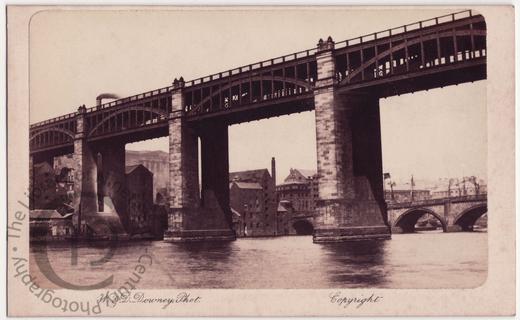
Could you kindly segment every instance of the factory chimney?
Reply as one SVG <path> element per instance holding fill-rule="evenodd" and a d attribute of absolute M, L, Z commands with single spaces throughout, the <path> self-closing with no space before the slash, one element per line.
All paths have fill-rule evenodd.
<path fill-rule="evenodd" d="M 271 164 L 271 174 L 274 185 L 276 188 L 276 168 L 275 157 L 272 157 Z"/>

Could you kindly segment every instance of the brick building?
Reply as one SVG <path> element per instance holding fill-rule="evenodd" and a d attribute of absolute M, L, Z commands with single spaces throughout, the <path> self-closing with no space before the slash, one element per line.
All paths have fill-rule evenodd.
<path fill-rule="evenodd" d="M 291 225 L 290 225 L 293 214 L 293 209 L 291 206 L 290 202 L 284 201 L 278 203 L 277 212 L 277 235 L 287 235 L 291 233 Z"/>
<path fill-rule="evenodd" d="M 131 233 L 140 233 L 148 231 L 150 223 L 149 219 L 153 209 L 153 173 L 144 166 L 140 164 L 138 165 L 128 166 L 125 168 L 126 176 L 127 200 L 127 215 L 130 225 Z"/>
<path fill-rule="evenodd" d="M 282 184 L 276 186 L 277 198 L 279 202 L 285 201 L 290 203 L 295 212 L 315 212 L 316 202 L 318 198 L 318 180 L 316 171 L 299 169 L 293 169 L 291 168 L 288 176 L 287 176 Z"/>
<path fill-rule="evenodd" d="M 147 168 L 151 173 L 152 171 L 154 177 L 153 182 L 153 194 L 155 200 L 159 195 L 159 199 L 163 199 L 168 197 L 169 177 L 169 153 L 162 151 L 142 151 L 126 150 L 125 155 L 125 162 L 126 166 L 131 166 L 140 164 Z"/>
<path fill-rule="evenodd" d="M 43 163 L 34 164 L 33 171 L 34 178 L 33 183 L 33 195 L 31 199 L 33 202 L 33 209 L 51 209 L 55 206 L 56 192 L 56 182 L 53 167 L 49 164 L 43 161 Z"/>
<path fill-rule="evenodd" d="M 275 165 L 275 160 L 273 157 L 271 169 L 272 177 L 267 169 L 252 170 L 237 172 L 233 172 L 229 174 L 230 202 L 230 206 L 233 213 L 233 218 L 235 231 L 238 237 L 273 236 L 277 234 L 276 215 L 277 211 L 277 207 L 275 187 L 276 172 Z"/>
<path fill-rule="evenodd" d="M 56 210 L 47 210 L 38 209 L 30 211 L 30 241 L 40 241 L 59 240 L 70 239 L 74 233 L 74 229 L 72 223 L 72 215 L 71 213 L 63 215 Z"/>
<path fill-rule="evenodd" d="M 72 202 L 73 192 L 73 185 L 72 170 L 65 168 L 53 168 L 53 165 L 46 162 L 44 162 L 33 165 L 33 193 L 31 197 L 31 209 L 56 209 L 61 213 L 69 213 L 69 208 Z"/>

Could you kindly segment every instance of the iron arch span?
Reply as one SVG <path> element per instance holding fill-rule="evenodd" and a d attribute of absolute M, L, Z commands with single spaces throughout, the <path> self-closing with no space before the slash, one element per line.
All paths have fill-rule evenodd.
<path fill-rule="evenodd" d="M 429 214 L 436 218 L 440 224 L 444 233 L 447 229 L 446 224 L 443 218 L 433 211 L 429 209 L 425 208 L 413 208 L 403 213 L 397 220 L 394 225 L 394 230 L 397 230 L 403 233 L 412 233 L 416 231 L 415 225 L 417 224 L 418 220 L 426 214 Z"/>
<path fill-rule="evenodd" d="M 293 227 L 297 235 L 312 235 L 314 231 L 314 227 L 312 223 L 306 220 L 298 220 L 293 223 Z"/>
<path fill-rule="evenodd" d="M 456 217 L 454 221 L 454 225 L 458 225 L 462 231 L 473 231 L 474 226 L 477 220 L 483 215 L 487 212 L 487 204 L 481 204 L 467 209 L 461 213 Z"/>

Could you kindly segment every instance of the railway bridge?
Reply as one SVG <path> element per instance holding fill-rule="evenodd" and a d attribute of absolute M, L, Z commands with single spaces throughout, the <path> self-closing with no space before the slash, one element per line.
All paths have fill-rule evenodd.
<path fill-rule="evenodd" d="M 486 79 L 486 24 L 483 16 L 467 10 L 338 42 L 330 38 L 320 40 L 313 48 L 187 81 L 180 77 L 169 86 L 91 107 L 81 106 L 75 112 L 30 125 L 30 173 L 34 164 L 53 161 L 54 156 L 73 153 L 75 165 L 74 192 L 74 223 L 77 233 L 81 235 L 87 216 L 97 214 L 100 196 L 109 196 L 123 223 L 126 219 L 126 196 L 124 191 L 125 143 L 169 136 L 169 175 L 170 209 L 165 239 L 171 241 L 234 240 L 229 202 L 228 173 L 228 125 L 309 110 L 315 110 L 319 190 L 314 242 L 330 242 L 363 239 L 390 238 L 390 232 L 383 192 L 379 98 Z M 198 138 L 201 142 L 201 185 L 199 189 L 198 162 Z M 33 194 L 37 183 L 31 173 L 31 189 Z"/>
<path fill-rule="evenodd" d="M 389 204 L 387 208 L 389 220 L 393 233 L 409 233 L 414 232 L 417 221 L 425 214 L 429 214 L 435 217 L 440 223 L 444 232 L 463 231 L 472 231 L 475 223 L 483 214 L 487 213 L 487 194 L 464 196 L 425 200 L 410 202 Z"/>

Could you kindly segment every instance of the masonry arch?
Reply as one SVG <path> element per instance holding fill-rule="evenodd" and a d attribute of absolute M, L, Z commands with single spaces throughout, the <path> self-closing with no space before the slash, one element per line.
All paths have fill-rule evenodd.
<path fill-rule="evenodd" d="M 394 224 L 394 228 L 398 228 L 404 233 L 411 233 L 415 232 L 415 226 L 420 218 L 426 214 L 429 214 L 436 218 L 440 223 L 444 232 L 448 231 L 447 230 L 446 224 L 444 219 L 438 214 L 432 210 L 427 208 L 413 208 L 406 211 L 401 215 L 399 217 Z"/>
<path fill-rule="evenodd" d="M 487 213 L 487 204 L 478 204 L 467 209 L 460 213 L 454 220 L 453 224 L 461 227 L 462 231 L 472 231 L 475 223 L 483 214 Z"/>
<path fill-rule="evenodd" d="M 314 227 L 312 223 L 307 220 L 298 220 L 292 223 L 292 225 L 297 235 L 312 235 L 314 231 Z"/>

